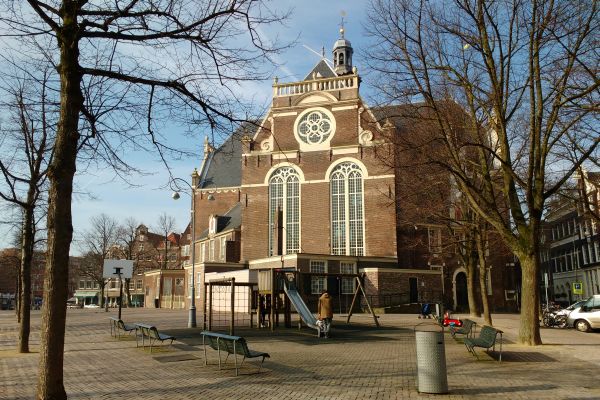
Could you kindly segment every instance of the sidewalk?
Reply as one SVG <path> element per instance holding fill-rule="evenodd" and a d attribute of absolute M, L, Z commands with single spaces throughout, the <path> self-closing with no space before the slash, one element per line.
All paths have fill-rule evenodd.
<path fill-rule="evenodd" d="M 335 315 L 332 339 L 317 339 L 311 330 L 279 329 L 273 334 L 265 329 L 240 329 L 235 333 L 246 337 L 251 349 L 270 352 L 272 358 L 266 360 L 261 373 L 257 375 L 255 362 L 245 362 L 238 378 L 232 368 L 218 371 L 216 352 L 208 350 L 209 365 L 205 367 L 199 329 L 186 329 L 187 310 L 123 309 L 123 319 L 127 322 L 143 322 L 156 324 L 160 330 L 173 334 L 179 339 L 172 349 L 151 354 L 136 348 L 134 340 L 116 340 L 109 336 L 108 316 L 116 313 L 86 309 L 68 311 L 67 334 L 65 349 L 65 386 L 70 399 L 279 399 L 400 399 L 411 398 L 480 399 L 600 399 L 600 382 L 595 378 L 597 365 L 582 359 L 594 347 L 593 352 L 598 353 L 600 338 L 598 333 L 585 334 L 573 331 L 544 330 L 542 335 L 555 343 L 534 348 L 514 345 L 519 316 L 495 315 L 496 326 L 505 331 L 508 344 L 503 347 L 505 361 L 498 363 L 483 353 L 480 361 L 475 360 L 460 343 L 446 335 L 446 353 L 450 394 L 444 396 L 419 394 L 416 389 L 416 364 L 414 326 L 423 321 L 412 315 L 384 315 L 380 317 L 381 329 L 374 328 L 370 316 L 354 315 L 351 326 L 344 325 L 345 319 Z M 38 353 L 22 355 L 13 352 L 18 332 L 13 312 L 0 313 L 0 399 L 30 399 L 34 397 L 38 359 Z M 32 348 L 36 351 L 39 343 L 40 312 L 34 312 L 32 318 Z M 587 351 L 573 355 L 570 349 L 577 348 L 582 340 Z"/>

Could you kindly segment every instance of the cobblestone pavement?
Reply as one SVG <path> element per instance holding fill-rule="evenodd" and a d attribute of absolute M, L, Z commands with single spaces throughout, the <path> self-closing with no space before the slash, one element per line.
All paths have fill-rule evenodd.
<path fill-rule="evenodd" d="M 65 348 L 65 386 L 70 399 L 342 399 L 382 399 L 437 398 L 441 396 L 418 394 L 414 326 L 421 322 L 417 329 L 436 329 L 431 320 L 421 321 L 410 315 L 381 315 L 382 328 L 376 329 L 368 316 L 354 315 L 351 326 L 344 325 L 345 318 L 334 317 L 333 338 L 317 339 L 311 331 L 281 328 L 272 333 L 265 329 L 238 329 L 235 333 L 246 337 L 251 349 L 271 353 L 260 374 L 255 374 L 257 365 L 254 360 L 245 362 L 237 378 L 230 362 L 225 370 L 218 370 L 216 352 L 208 349 L 208 360 L 212 365 L 205 366 L 199 329 L 186 329 L 187 310 L 123 309 L 123 319 L 127 322 L 143 322 L 156 324 L 159 330 L 174 334 L 178 339 L 173 347 L 151 353 L 136 347 L 134 337 L 118 340 L 109 335 L 108 316 L 117 314 L 113 309 L 108 314 L 98 309 L 68 310 L 67 333 Z M 445 334 L 445 345 L 450 393 L 444 398 L 455 399 L 473 398 L 498 399 L 600 399 L 600 380 L 596 379 L 597 361 L 586 361 L 586 353 L 600 353 L 600 333 L 585 334 L 571 330 L 543 330 L 543 337 L 552 344 L 531 348 L 515 345 L 518 315 L 497 315 L 495 325 L 506 331 L 501 364 L 482 351 L 479 362 L 467 352 L 463 344 Z M 40 312 L 33 312 L 31 341 L 33 352 L 29 354 L 17 354 L 14 350 L 18 333 L 13 311 L 1 311 L 0 316 L 0 399 L 30 399 L 34 397 L 38 359 Z"/>

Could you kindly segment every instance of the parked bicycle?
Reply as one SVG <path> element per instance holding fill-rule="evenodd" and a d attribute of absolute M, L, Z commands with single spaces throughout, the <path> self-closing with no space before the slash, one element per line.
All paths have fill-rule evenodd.
<path fill-rule="evenodd" d="M 544 326 L 549 327 L 555 327 L 562 328 L 566 327 L 567 321 L 568 313 L 559 306 L 555 304 L 550 304 L 550 307 L 544 307 L 542 311 L 542 322 Z"/>

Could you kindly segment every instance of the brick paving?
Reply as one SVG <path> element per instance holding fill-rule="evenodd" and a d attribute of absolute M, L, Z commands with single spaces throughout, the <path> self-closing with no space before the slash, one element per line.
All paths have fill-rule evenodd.
<path fill-rule="evenodd" d="M 339 316 L 334 319 L 333 338 L 327 340 L 314 337 L 312 331 L 280 328 L 274 333 L 264 329 L 241 328 L 235 333 L 247 337 L 251 349 L 270 352 L 272 359 L 267 359 L 260 374 L 256 374 L 256 361 L 245 362 L 238 378 L 230 364 L 227 370 L 218 370 L 216 352 L 208 349 L 208 360 L 212 365 L 205 366 L 199 329 L 186 329 L 187 310 L 123 309 L 123 319 L 127 322 L 143 322 L 156 324 L 160 330 L 173 334 L 179 338 L 175 345 L 152 354 L 136 347 L 134 337 L 118 340 L 109 336 L 108 316 L 116 314 L 115 309 L 107 313 L 94 309 L 68 310 L 67 333 L 65 348 L 65 386 L 70 399 L 253 399 L 424 399 L 441 397 L 418 393 L 414 331 L 415 325 L 421 322 L 411 315 L 384 315 L 380 317 L 382 329 L 375 329 L 369 317 L 363 315 L 353 316 L 353 324 L 347 327 Z M 479 398 L 492 399 L 600 399 L 600 381 L 594 377 L 598 364 L 593 356 L 587 362 L 585 353 L 599 353 L 600 333 L 583 334 L 572 330 L 543 330 L 552 344 L 531 348 L 515 345 L 518 316 L 496 316 L 496 325 L 505 331 L 508 344 L 503 346 L 507 359 L 500 363 L 482 352 L 479 362 L 465 350 L 464 346 L 446 334 L 445 343 L 450 393 L 443 397 L 451 399 Z M 32 314 L 33 333 L 31 337 L 32 353 L 23 355 L 14 352 L 18 331 L 13 312 L 1 311 L 0 316 L 0 399 L 30 399 L 34 397 L 38 358 L 40 311 Z M 427 320 L 416 329 L 435 329 L 431 321 Z"/>

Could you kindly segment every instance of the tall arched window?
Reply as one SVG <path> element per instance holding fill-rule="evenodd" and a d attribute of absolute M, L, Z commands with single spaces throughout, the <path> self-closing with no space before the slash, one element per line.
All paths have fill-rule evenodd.
<path fill-rule="evenodd" d="M 277 254 L 278 240 L 278 228 L 279 224 L 283 229 L 279 231 L 281 235 L 283 254 L 299 253 L 300 245 L 300 182 L 298 174 L 292 167 L 281 167 L 274 171 L 269 181 L 269 255 L 273 255 Z"/>
<path fill-rule="evenodd" d="M 364 255 L 364 227 L 363 204 L 363 188 L 362 173 L 360 168 L 357 164 L 350 162 L 342 162 L 333 169 L 330 176 L 331 200 L 331 221 L 332 243 L 332 251 L 334 255 L 352 255 L 359 256 Z"/>

